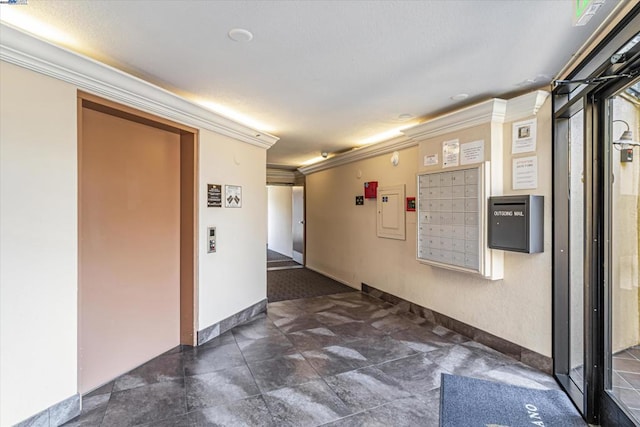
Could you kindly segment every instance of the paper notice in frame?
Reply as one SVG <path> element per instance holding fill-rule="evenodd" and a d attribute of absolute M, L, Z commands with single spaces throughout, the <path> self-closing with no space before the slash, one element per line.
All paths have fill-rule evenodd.
<path fill-rule="evenodd" d="M 207 184 L 207 207 L 222 207 L 222 189 L 221 185 L 215 184 Z"/>
<path fill-rule="evenodd" d="M 460 145 L 459 141 L 457 138 L 456 140 L 444 141 L 442 145 L 443 147 L 443 168 L 454 167 L 459 165 Z"/>
<path fill-rule="evenodd" d="M 536 189 L 538 186 L 538 175 L 537 156 L 530 156 L 532 157 L 517 158 L 513 159 L 512 182 L 512 186 L 513 190 Z"/>
<path fill-rule="evenodd" d="M 484 140 L 479 140 L 472 142 L 461 144 L 460 149 L 460 165 L 466 165 L 471 164 L 480 163 L 484 161 Z"/>
<path fill-rule="evenodd" d="M 537 120 L 535 119 L 518 122 L 513 123 L 512 134 L 512 154 L 517 154 L 521 153 L 534 152 L 536 151 L 536 146 Z"/>
<path fill-rule="evenodd" d="M 225 185 L 225 207 L 230 208 L 238 208 L 242 207 L 242 190 L 241 186 L 229 185 Z"/>
<path fill-rule="evenodd" d="M 438 164 L 438 155 L 437 153 L 435 154 L 425 155 L 423 159 L 423 165 L 426 166 L 433 166 Z"/>

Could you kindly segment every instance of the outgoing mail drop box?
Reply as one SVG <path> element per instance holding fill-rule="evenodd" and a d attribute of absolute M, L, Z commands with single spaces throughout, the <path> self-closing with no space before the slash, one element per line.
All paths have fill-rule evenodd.
<path fill-rule="evenodd" d="M 527 253 L 536 253 L 543 252 L 543 200 L 543 196 L 527 195 L 523 196 L 512 196 L 490 197 L 489 202 L 488 247 L 495 249 Z"/>

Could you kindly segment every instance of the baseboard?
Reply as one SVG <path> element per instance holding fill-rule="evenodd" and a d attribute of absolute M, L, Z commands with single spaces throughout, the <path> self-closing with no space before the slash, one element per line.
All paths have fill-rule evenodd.
<path fill-rule="evenodd" d="M 267 304 L 267 300 L 266 298 L 237 313 L 207 327 L 197 332 L 197 344 L 201 345 L 220 335 L 236 326 L 249 320 L 261 313 L 266 312 Z"/>
<path fill-rule="evenodd" d="M 13 426 L 16 427 L 57 427 L 65 423 L 79 415 L 81 411 L 81 399 L 79 393 L 66 399 Z"/>
<path fill-rule="evenodd" d="M 362 290 L 355 287 L 351 284 L 347 282 L 328 273 L 314 267 L 307 265 L 306 264 L 305 268 L 327 277 L 344 285 L 354 289 L 356 291 Z"/>
<path fill-rule="evenodd" d="M 447 316 L 398 297 L 375 288 L 362 282 L 362 292 L 400 307 L 401 311 L 409 312 L 424 318 L 433 323 L 438 324 L 496 350 L 518 360 L 527 365 L 549 374 L 552 374 L 552 358 L 545 356 L 525 348 L 519 345 Z"/>

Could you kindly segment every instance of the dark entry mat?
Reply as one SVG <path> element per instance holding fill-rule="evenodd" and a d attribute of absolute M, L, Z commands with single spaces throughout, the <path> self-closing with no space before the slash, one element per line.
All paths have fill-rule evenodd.
<path fill-rule="evenodd" d="M 339 293 L 350 292 L 356 292 L 357 290 L 313 271 L 303 268 L 291 269 L 271 271 L 267 271 L 267 296 L 268 302 L 274 302 L 279 301 L 314 297 Z"/>

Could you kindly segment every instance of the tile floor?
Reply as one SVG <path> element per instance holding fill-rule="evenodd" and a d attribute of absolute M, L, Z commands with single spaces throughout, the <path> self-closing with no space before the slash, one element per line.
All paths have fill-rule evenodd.
<path fill-rule="evenodd" d="M 629 409 L 638 422 L 640 422 L 640 346 L 635 346 L 617 353 L 613 357 L 613 392 Z"/>
<path fill-rule="evenodd" d="M 418 317 L 397 313 L 392 305 L 358 292 L 351 292 L 320 297 L 270 303 L 267 312 L 202 346 L 176 348 L 127 373 L 83 398 L 83 413 L 66 426 L 143 426 L 166 427 L 232 425 L 265 426 L 438 426 L 440 376 L 443 372 L 470 376 L 534 388 L 559 388 L 551 377 L 482 345 Z"/>

